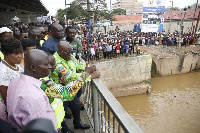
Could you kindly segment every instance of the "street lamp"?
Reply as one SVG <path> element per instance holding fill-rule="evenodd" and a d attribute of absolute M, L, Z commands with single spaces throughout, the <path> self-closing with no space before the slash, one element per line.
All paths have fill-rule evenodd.
<path fill-rule="evenodd" d="M 172 14 L 173 6 L 173 1 L 169 1 L 172 3 L 172 6 L 170 12 L 171 12 L 170 17 L 170 23 L 168 32 L 170 33 L 171 31 L 171 22 Z"/>

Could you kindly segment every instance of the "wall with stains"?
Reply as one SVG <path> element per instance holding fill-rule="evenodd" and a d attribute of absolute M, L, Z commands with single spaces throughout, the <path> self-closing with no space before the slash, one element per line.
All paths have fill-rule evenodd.
<path fill-rule="evenodd" d="M 197 54 L 189 54 L 178 56 L 171 57 L 159 58 L 153 58 L 154 63 L 155 62 L 157 70 L 157 73 L 161 76 L 165 76 L 169 75 L 180 74 L 187 73 L 192 71 L 199 70 L 200 68 L 200 54 L 196 53 Z"/>
<path fill-rule="evenodd" d="M 147 81 L 151 79 L 151 66 L 152 62 L 151 55 L 145 55 L 133 57 L 129 57 L 118 59 L 113 59 L 110 61 L 101 62 L 97 64 L 96 65 L 99 70 L 101 74 L 101 79 L 107 87 L 113 94 L 113 95 L 117 97 L 122 96 L 132 95 L 146 93 L 148 88 L 152 88 L 151 87 Z"/>

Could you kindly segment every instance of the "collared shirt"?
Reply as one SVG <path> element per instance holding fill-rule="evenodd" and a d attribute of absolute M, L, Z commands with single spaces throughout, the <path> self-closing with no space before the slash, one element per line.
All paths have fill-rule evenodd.
<path fill-rule="evenodd" d="M 60 73 L 65 77 L 66 81 L 65 85 L 71 83 L 69 82 L 74 81 L 81 77 L 86 81 L 90 80 L 89 74 L 85 72 L 85 64 L 83 64 L 77 61 L 74 56 L 71 56 L 71 59 L 68 61 L 66 61 L 58 55 L 57 51 L 54 55 L 57 65 L 55 70 L 54 72 L 50 74 L 50 78 L 56 83 L 58 84 L 60 82 L 55 80 L 58 80 L 58 73 Z"/>
<path fill-rule="evenodd" d="M 55 41 L 52 37 L 49 37 L 43 44 L 41 48 L 41 50 L 45 51 L 43 52 L 47 52 L 53 54 L 59 49 L 57 49 L 59 41 Z"/>
<path fill-rule="evenodd" d="M 51 120 L 54 126 L 55 131 L 57 131 L 56 126 L 56 118 L 55 113 L 50 104 L 48 98 L 44 92 L 40 87 L 42 82 L 37 79 L 34 78 L 26 75 L 21 74 L 20 76 L 16 78 L 9 84 L 7 94 L 7 102 L 8 120 L 10 123 L 17 127 L 19 131 L 29 122 L 34 119 L 43 118 L 45 118 Z"/>
<path fill-rule="evenodd" d="M 55 53 L 54 56 L 57 64 L 56 69 L 53 73 L 54 73 L 52 77 L 57 77 L 56 74 L 57 76 L 59 72 L 63 73 L 61 74 L 65 76 L 67 83 L 68 84 L 69 82 L 77 80 L 80 76 L 81 78 L 82 73 L 77 73 L 85 70 L 85 66 L 86 65 L 82 64 L 76 60 L 74 56 L 71 56 L 71 59 L 68 61 L 66 61 L 57 54 L 59 53 Z"/>

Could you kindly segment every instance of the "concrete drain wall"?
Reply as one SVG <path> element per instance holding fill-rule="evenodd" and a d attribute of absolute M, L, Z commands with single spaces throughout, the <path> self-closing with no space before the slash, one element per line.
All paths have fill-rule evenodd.
<path fill-rule="evenodd" d="M 151 66 L 152 62 L 151 55 L 141 55 L 143 56 L 131 57 L 123 58 L 109 61 L 101 62 L 97 64 L 96 63 L 97 67 L 101 73 L 101 79 L 115 97 L 132 95 L 146 93 L 149 88 L 150 90 L 151 86 L 147 81 L 151 79 Z"/>
<path fill-rule="evenodd" d="M 153 58 L 153 62 L 154 61 L 156 65 L 157 73 L 160 76 L 165 76 L 169 75 L 180 74 L 187 73 L 192 71 L 199 70 L 200 68 L 200 55 L 198 54 L 189 54 L 187 55 L 177 56 L 173 57 L 159 58 Z"/>

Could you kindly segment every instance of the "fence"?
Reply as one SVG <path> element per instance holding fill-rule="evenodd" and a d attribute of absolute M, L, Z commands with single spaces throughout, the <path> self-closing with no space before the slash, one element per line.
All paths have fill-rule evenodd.
<path fill-rule="evenodd" d="M 84 86 L 83 91 L 83 97 L 86 102 L 85 106 L 86 112 L 87 115 L 94 130 L 94 133 L 143 133 L 143 132 L 130 116 L 124 109 L 112 94 L 103 83 L 100 79 L 94 79 L 90 82 L 89 82 Z"/>

